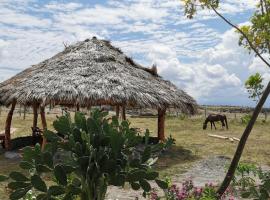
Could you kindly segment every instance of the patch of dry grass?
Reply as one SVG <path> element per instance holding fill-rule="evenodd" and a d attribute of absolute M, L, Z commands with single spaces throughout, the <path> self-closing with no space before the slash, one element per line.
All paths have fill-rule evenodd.
<path fill-rule="evenodd" d="M 192 160 L 213 155 L 223 155 L 232 158 L 236 149 L 238 142 L 231 143 L 231 141 L 209 137 L 206 134 L 214 134 L 240 138 L 246 125 L 241 124 L 240 119 L 235 119 L 233 118 L 229 119 L 229 130 L 222 129 L 220 123 L 216 124 L 218 130 L 211 130 L 209 126 L 207 130 L 202 130 L 202 125 L 204 120 L 203 117 L 189 118 L 182 120 L 180 118 L 170 117 L 166 119 L 166 134 L 169 135 L 176 139 L 176 147 L 191 151 Z M 259 119 L 254 128 L 251 134 L 243 154 L 242 161 L 252 162 L 261 165 L 270 165 L 270 122 L 263 123 L 261 118 Z M 152 133 L 156 133 L 156 119 L 150 118 L 151 119 L 143 118 L 131 118 L 130 121 L 134 127 L 149 128 Z M 175 155 L 173 155 L 167 160 L 174 159 Z M 180 159 L 178 163 L 181 163 Z"/>
<path fill-rule="evenodd" d="M 232 158 L 237 146 L 237 142 L 231 143 L 230 141 L 208 137 L 207 134 L 209 133 L 240 138 L 245 127 L 246 126 L 240 123 L 240 119 L 229 118 L 229 130 L 225 130 L 221 129 L 221 124 L 216 124 L 218 129 L 211 131 L 209 126 L 207 130 L 202 130 L 203 117 L 199 116 L 195 117 L 182 119 L 174 117 L 167 117 L 166 124 L 166 132 L 167 136 L 172 135 L 172 137 L 176 139 L 176 145 L 170 150 L 164 153 L 156 165 L 156 169 L 160 171 L 162 176 L 180 174 L 186 171 L 196 160 L 213 155 L 223 155 Z M 246 161 L 258 164 L 259 165 L 270 165 L 270 122 L 263 123 L 261 118 L 254 127 L 243 154 L 242 161 Z M 32 118 L 32 114 L 27 114 L 24 121 L 23 117 L 16 113 L 13 120 L 12 127 L 17 128 L 16 132 L 12 136 L 12 138 L 25 135 L 31 135 Z M 152 133 L 152 135 L 155 135 L 157 131 L 157 118 L 128 118 L 132 126 L 143 130 L 148 128 Z M 0 156 L 0 164 L 1 174 L 7 174 L 11 171 L 18 168 L 18 163 L 16 162 L 6 160 L 1 154 Z M 49 129 L 52 129 L 52 123 L 56 116 L 55 114 L 50 114 L 46 116 Z M 6 113 L 1 113 L 0 120 L 0 130 L 4 130 L 4 128 Z M 1 184 L 0 189 L 0 195 L 4 192 Z M 39 121 L 39 127 L 41 127 L 40 120 Z"/>

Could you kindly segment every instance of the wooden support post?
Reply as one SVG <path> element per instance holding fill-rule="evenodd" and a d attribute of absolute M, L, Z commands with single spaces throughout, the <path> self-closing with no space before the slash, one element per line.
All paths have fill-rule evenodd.
<path fill-rule="evenodd" d="M 21 118 L 21 105 L 20 103 L 19 110 L 19 115 Z"/>
<path fill-rule="evenodd" d="M 79 112 L 80 111 L 80 107 L 78 103 L 76 106 L 76 111 Z"/>
<path fill-rule="evenodd" d="M 122 109 L 122 120 L 126 120 L 126 108 L 123 104 Z"/>
<path fill-rule="evenodd" d="M 158 109 L 158 139 L 163 141 L 164 139 L 165 141 L 165 119 L 166 109 Z"/>
<path fill-rule="evenodd" d="M 38 105 L 37 104 L 33 104 L 33 128 L 36 128 L 37 127 L 38 115 Z"/>
<path fill-rule="evenodd" d="M 40 109 L 41 123 L 42 121 L 43 132 L 46 131 L 47 127 L 47 124 L 45 114 L 45 107 L 43 106 L 41 106 Z M 47 142 L 45 138 L 44 139 L 44 135 L 43 137 L 42 148 L 43 150 Z"/>
<path fill-rule="evenodd" d="M 26 115 L 26 106 L 24 106 L 24 113 L 23 118 L 25 121 Z"/>
<path fill-rule="evenodd" d="M 10 132 L 12 119 L 14 110 L 16 105 L 16 101 L 14 100 L 11 105 L 11 108 L 7 116 L 5 128 L 5 147 L 8 151 L 11 147 L 11 143 L 10 139 L 11 141 Z"/>
<path fill-rule="evenodd" d="M 115 110 L 116 112 L 116 116 L 118 120 L 119 118 L 119 116 L 120 108 L 118 104 L 115 109 L 117 110 Z"/>

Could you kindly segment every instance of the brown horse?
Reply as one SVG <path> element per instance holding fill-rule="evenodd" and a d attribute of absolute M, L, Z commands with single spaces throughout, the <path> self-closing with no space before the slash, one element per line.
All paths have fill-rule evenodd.
<path fill-rule="evenodd" d="M 207 127 L 207 123 L 210 122 L 211 124 L 211 129 L 212 131 L 212 127 L 213 125 L 216 130 L 216 128 L 214 121 L 215 122 L 220 121 L 222 124 L 222 128 L 226 126 L 226 129 L 228 129 L 228 126 L 227 119 L 226 115 L 214 114 L 210 114 L 206 119 L 204 123 L 203 124 L 203 129 L 205 130 Z"/>

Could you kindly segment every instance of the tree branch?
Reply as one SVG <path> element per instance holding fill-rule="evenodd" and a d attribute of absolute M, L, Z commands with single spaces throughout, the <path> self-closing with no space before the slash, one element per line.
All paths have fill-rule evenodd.
<path fill-rule="evenodd" d="M 228 24 L 240 32 L 247 41 L 249 45 L 251 48 L 260 59 L 270 68 L 270 63 L 266 61 L 267 60 L 263 58 L 263 57 L 257 50 L 253 45 L 251 41 L 249 39 L 247 35 L 237 26 L 233 24 L 223 16 L 212 6 L 211 7 L 216 14 L 221 18 Z"/>

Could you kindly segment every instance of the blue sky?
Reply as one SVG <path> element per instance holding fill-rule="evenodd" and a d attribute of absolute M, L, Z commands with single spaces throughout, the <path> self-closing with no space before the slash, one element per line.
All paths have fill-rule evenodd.
<path fill-rule="evenodd" d="M 65 45 L 94 36 L 111 40 L 113 44 L 119 47 L 128 55 L 132 57 L 139 63 L 150 67 L 153 63 L 158 65 L 158 73 L 189 93 L 201 104 L 246 105 L 255 105 L 249 98 L 244 88 L 244 83 L 248 76 L 256 72 L 262 73 L 265 81 L 270 80 L 270 71 L 256 58 L 238 45 L 238 35 L 227 25 L 213 13 L 209 11 L 199 11 L 198 15 L 192 20 L 187 19 L 183 12 L 183 6 L 179 0 L 102 0 L 69 0 L 63 1 L 39 0 L 0 0 L 0 82 L 28 67 L 52 56 L 63 49 Z M 237 24 L 247 23 L 255 7 L 257 0 L 222 0 L 220 12 Z"/>

